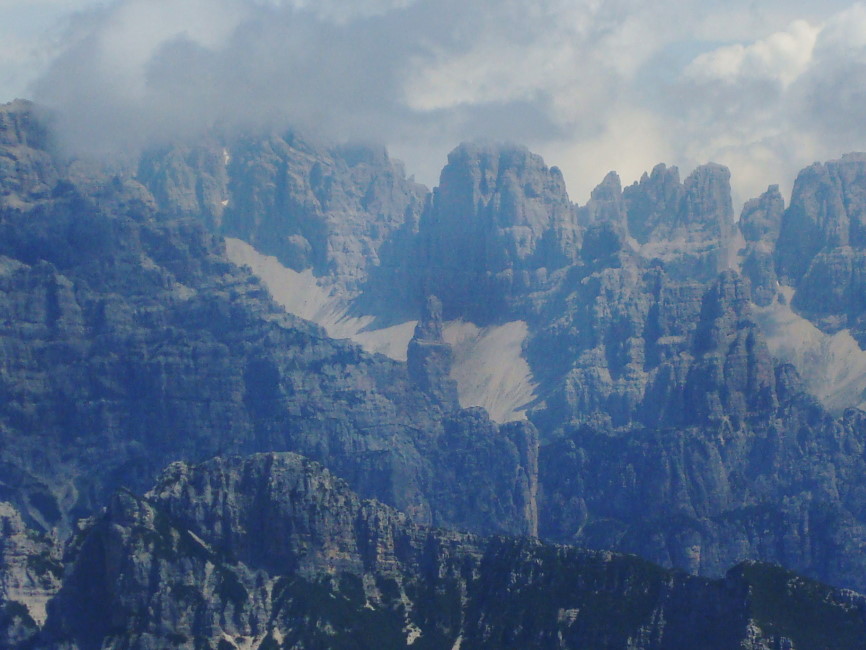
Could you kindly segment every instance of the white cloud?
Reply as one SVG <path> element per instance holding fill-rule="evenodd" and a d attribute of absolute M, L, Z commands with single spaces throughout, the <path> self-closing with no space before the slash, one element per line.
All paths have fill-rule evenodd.
<path fill-rule="evenodd" d="M 812 54 L 820 29 L 800 19 L 791 25 L 787 31 L 775 33 L 766 38 L 748 45 L 736 44 L 720 48 L 697 57 L 685 70 L 686 77 L 705 82 L 719 82 L 732 84 L 744 79 L 763 79 L 775 81 L 786 87 L 805 71 L 812 58 Z"/>
<path fill-rule="evenodd" d="M 818 22 L 795 21 L 785 30 L 751 41 L 725 45 L 697 55 L 686 67 L 666 97 L 665 107 L 676 123 L 674 144 L 680 158 L 694 165 L 709 158 L 730 165 L 734 172 L 733 181 L 741 199 L 759 193 L 767 184 L 777 182 L 789 188 L 798 170 L 816 160 L 836 158 L 848 151 L 866 148 L 866 133 L 861 129 L 866 113 L 866 10 L 859 2 Z"/>
<path fill-rule="evenodd" d="M 743 199 L 763 183 L 782 182 L 815 156 L 838 157 L 845 148 L 866 146 L 860 131 L 866 88 L 866 8 L 839 0 L 816 4 L 805 0 L 660 1 L 650 4 L 635 0 L 147 0 L 113 0 L 77 15 L 60 41 L 61 50 L 34 87 L 36 99 L 61 110 L 70 143 L 97 150 L 141 145 L 205 128 L 210 124 L 304 128 L 329 137 L 386 141 L 426 183 L 434 183 L 445 153 L 461 139 L 484 137 L 523 142 L 547 155 L 547 163 L 562 166 L 573 197 L 581 202 L 609 169 L 618 169 L 626 182 L 661 161 L 688 168 L 712 159 L 732 166 L 733 180 Z M 0 0 L 0 25 L 7 11 L 21 4 Z"/>

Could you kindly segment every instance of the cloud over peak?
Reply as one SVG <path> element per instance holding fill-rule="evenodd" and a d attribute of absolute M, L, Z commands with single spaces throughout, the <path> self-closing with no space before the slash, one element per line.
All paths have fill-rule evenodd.
<path fill-rule="evenodd" d="M 215 124 L 225 128 L 298 128 L 333 139 L 383 140 L 426 182 L 433 183 L 447 151 L 460 140 L 481 137 L 522 141 L 562 168 L 578 201 L 611 169 L 620 169 L 626 182 L 661 160 L 687 168 L 713 159 L 731 166 L 741 199 L 793 174 L 795 168 L 819 157 L 837 157 L 845 148 L 866 148 L 860 125 L 866 80 L 866 8 L 832 0 L 819 13 L 806 1 L 753 3 L 737 0 L 726 3 L 620 0 L 476 0 L 116 0 L 75 15 L 61 40 L 58 53 L 33 86 L 35 100 L 56 109 L 69 147 L 98 152 L 139 147 L 197 133 Z"/>

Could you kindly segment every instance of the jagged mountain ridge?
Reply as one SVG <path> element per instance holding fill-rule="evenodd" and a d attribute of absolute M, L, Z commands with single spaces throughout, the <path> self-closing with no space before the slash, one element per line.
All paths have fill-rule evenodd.
<path fill-rule="evenodd" d="M 681 182 L 676 169 L 660 166 L 624 190 L 615 175 L 608 175 L 585 207 L 571 205 L 557 173 L 521 147 L 482 145 L 463 145 L 454 152 L 418 228 L 414 277 L 423 278 L 424 286 L 415 289 L 417 302 L 433 286 L 450 316 L 487 322 L 523 318 L 530 328 L 525 353 L 539 386 L 539 398 L 529 415 L 548 444 L 542 448 L 540 515 L 543 533 L 555 539 L 594 546 L 627 548 L 666 564 L 717 575 L 741 557 L 770 557 L 835 582 L 864 572 L 850 563 L 863 537 L 857 485 L 862 481 L 862 421 L 855 415 L 836 423 L 807 394 L 791 368 L 772 359 L 750 306 L 752 288 L 731 272 L 715 277 L 732 261 L 737 243 L 727 170 L 717 165 L 704 165 Z M 747 207 L 742 223 L 748 244 L 763 244 L 765 253 L 780 229 L 783 207 L 774 191 Z M 572 475 L 593 466 L 608 468 L 596 501 L 573 482 Z M 646 440 L 647 473 L 620 485 L 622 474 L 632 472 L 633 435 Z M 823 531 L 798 532 L 826 501 L 833 504 Z M 545 241 L 581 243 L 567 254 L 551 254 Z M 767 449 L 778 449 L 776 461 L 756 462 Z M 576 444 L 585 465 L 561 445 Z M 781 459 L 802 469 L 785 473 Z"/>
<path fill-rule="evenodd" d="M 261 287 L 227 263 L 221 249 L 190 218 L 223 232 L 214 205 L 254 214 L 260 190 L 266 197 L 295 187 L 278 176 L 293 173 L 303 196 L 315 181 L 315 146 L 297 154 L 283 136 L 252 150 L 277 150 L 283 163 L 268 162 L 259 187 L 255 161 L 243 168 L 249 177 L 231 179 L 234 147 L 209 142 L 210 157 L 187 153 L 161 168 L 168 175 L 185 168 L 186 208 L 174 207 L 177 192 L 165 190 L 157 207 L 158 174 L 105 172 L 54 160 L 37 135 L 5 146 L 4 206 L 10 324 L 31 323 L 50 353 L 27 357 L 28 338 L 13 326 L 6 385 L 17 391 L 6 432 L 15 443 L 4 498 L 13 498 L 35 524 L 50 525 L 53 505 L 65 513 L 91 511 L 122 478 L 141 486 L 175 453 L 201 458 L 219 452 L 291 447 L 320 459 L 362 491 L 396 504 L 420 520 L 484 530 L 532 532 L 536 514 L 549 538 L 605 548 L 626 548 L 670 565 L 717 575 L 744 557 L 776 560 L 837 584 L 861 586 L 863 422 L 856 411 L 836 420 L 806 395 L 793 369 L 771 359 L 749 305 L 750 287 L 725 268 L 734 239 L 726 169 L 704 166 L 681 183 L 676 172 L 663 167 L 626 190 L 610 175 L 583 208 L 572 205 L 553 171 L 522 148 L 466 145 L 448 176 L 458 182 L 465 171 L 471 201 L 451 201 L 455 216 L 480 220 L 484 237 L 480 264 L 491 263 L 488 287 L 497 306 L 473 305 L 477 319 L 499 322 L 522 318 L 530 331 L 526 355 L 541 389 L 531 414 L 544 440 L 538 472 L 534 468 L 534 430 L 528 425 L 494 426 L 479 410 L 457 411 L 448 391 L 428 390 L 446 375 L 438 362 L 412 378 L 407 367 L 364 354 L 348 343 L 330 343 L 317 328 L 287 317 L 270 302 Z M 426 265 L 425 250 L 441 256 L 449 250 L 426 246 L 434 232 L 424 223 L 437 203 L 432 198 L 417 219 L 396 201 L 389 232 L 376 242 L 379 265 L 321 279 L 356 300 L 349 308 L 389 304 L 381 319 L 418 318 L 437 269 L 453 271 L 454 264 Z M 82 358 L 71 343 L 82 332 L 75 306 L 92 291 L 108 316 L 92 322 L 117 335 L 134 322 L 145 342 L 120 345 L 88 368 L 100 389 L 120 398 L 93 427 L 99 436 L 78 438 L 66 458 L 45 458 L 45 437 L 26 440 L 16 433 L 25 430 L 75 431 L 80 421 L 81 373 L 59 372 L 57 384 L 34 393 L 31 369 Z M 339 222 L 336 212 L 285 195 L 267 204 L 293 210 L 283 234 L 297 244 L 299 222 L 320 235 Z M 192 348 L 203 331 L 221 355 L 193 354 L 175 367 L 136 366 L 140 352 Z M 368 236 L 351 230 L 305 241 L 348 265 L 368 243 L 333 248 L 340 236 Z M 373 171 L 355 188 L 348 161 L 328 167 L 343 195 L 360 196 Z M 184 384 L 187 399 L 173 400 L 160 383 L 191 368 L 206 370 Z M 475 290 L 477 271 L 451 297 L 440 280 L 437 297 L 461 317 L 462 292 Z M 146 408 L 129 400 L 131 376 L 155 379 Z M 120 421 L 134 432 L 130 449 L 106 447 L 82 461 L 77 452 L 125 436 Z M 89 465 L 120 468 L 114 476 L 85 477 L 86 493 L 74 482 Z M 200 175 L 199 165 L 224 167 L 226 186 Z M 375 226 L 376 216 L 358 201 L 355 222 Z M 170 317 L 174 339 L 146 339 Z M 22 296 L 36 292 L 45 308 L 26 313 Z M 425 340 L 441 362 L 448 355 L 435 336 Z M 360 156 L 365 165 L 393 166 L 376 156 Z M 202 415 L 214 389 L 220 408 Z M 296 155 L 307 162 L 292 170 L 285 161 Z M 182 434 L 200 428 L 200 439 L 190 442 Z M 212 189 L 244 186 L 246 195 Z M 188 198 L 208 196 L 207 210 Z M 149 281 L 123 280 L 130 270 Z M 241 423 L 228 434 L 224 423 Z"/>
<path fill-rule="evenodd" d="M 711 581 L 661 569 L 635 557 L 549 546 L 531 540 L 489 539 L 415 526 L 402 514 L 376 502 L 359 500 L 344 483 L 316 464 L 292 454 L 265 454 L 244 458 L 216 459 L 200 465 L 172 464 L 144 500 L 127 491 L 115 495 L 106 510 L 85 524 L 69 550 L 63 586 L 49 603 L 47 625 L 32 641 L 33 648 L 163 648 L 167 647 L 332 648 L 455 648 L 552 647 L 707 648 L 864 647 L 866 604 L 862 596 L 821 586 L 774 567 L 747 563 L 732 570 L 724 580 Z"/>

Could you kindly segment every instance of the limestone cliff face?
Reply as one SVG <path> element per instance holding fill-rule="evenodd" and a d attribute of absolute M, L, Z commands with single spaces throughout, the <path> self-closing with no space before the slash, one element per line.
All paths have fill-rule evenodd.
<path fill-rule="evenodd" d="M 837 421 L 805 394 L 793 368 L 775 363 L 751 314 L 748 285 L 730 270 L 708 285 L 673 281 L 662 268 L 647 268 L 622 252 L 601 266 L 574 273 L 555 310 L 561 317 L 537 332 L 529 350 L 535 367 L 550 359 L 540 393 L 545 400 L 530 417 L 547 438 L 540 455 L 540 536 L 592 548 L 612 548 L 638 553 L 663 564 L 716 576 L 737 560 L 758 558 L 778 562 L 829 582 L 861 588 L 866 584 L 866 567 L 856 560 L 866 529 L 859 513 L 860 485 L 866 480 L 862 458 L 866 432 L 862 413 L 853 410 Z"/>
<path fill-rule="evenodd" d="M 773 253 L 780 232 L 785 206 L 777 185 L 771 185 L 766 192 L 756 199 L 752 199 L 745 204 L 738 224 L 740 230 L 746 241 L 746 246 L 743 252 L 742 273 L 750 282 L 752 299 L 758 305 L 767 306 L 774 300 L 777 294 L 778 279 L 776 274 Z"/>
<path fill-rule="evenodd" d="M 617 428 L 640 422 L 644 426 L 660 427 L 702 424 L 728 419 L 741 424 L 750 414 L 771 410 L 775 403 L 772 361 L 755 323 L 750 319 L 748 289 L 734 272 L 726 272 L 710 285 L 672 280 L 662 268 L 649 266 L 628 252 L 620 252 L 615 265 L 590 266 L 574 270 L 556 300 L 548 307 L 551 323 L 537 329 L 529 348 L 530 360 L 538 370 L 544 402 L 533 412 L 539 426 L 548 431 L 558 423 L 584 423 Z"/>
<path fill-rule="evenodd" d="M 228 164 L 231 159 L 227 148 L 215 139 L 196 145 L 178 145 L 162 150 L 151 151 L 144 154 L 139 164 L 138 177 L 148 188 L 160 209 L 174 215 L 184 217 L 199 217 L 211 230 L 218 231 L 222 228 L 223 215 L 231 201 L 229 186 Z"/>
<path fill-rule="evenodd" d="M 48 622 L 34 645 L 38 648 L 290 648 L 512 647 L 709 648 L 864 647 L 866 599 L 851 592 L 836 591 L 777 568 L 753 564 L 741 565 L 717 582 L 666 571 L 634 557 L 549 546 L 528 540 L 475 537 L 415 526 L 405 516 L 374 501 L 361 501 L 345 484 L 314 463 L 290 454 L 267 454 L 241 459 L 216 459 L 199 466 L 172 464 L 145 500 L 123 491 L 114 497 L 106 511 L 86 525 L 66 556 L 69 566 L 62 588 L 50 604 Z"/>
<path fill-rule="evenodd" d="M 625 191 L 610 173 L 580 209 L 569 202 L 559 173 L 519 146 L 463 145 L 453 152 L 434 197 L 410 181 L 380 149 L 315 145 L 293 136 L 210 141 L 148 154 L 135 172 L 58 161 L 28 104 L 13 104 L 0 112 L 0 497 L 21 515 L 8 528 L 0 574 L 17 585 L 0 605 L 0 638 L 19 643 L 37 632 L 26 598 L 57 588 L 46 573 L 21 573 L 22 557 L 59 557 L 50 537 L 20 537 L 23 528 L 72 534 L 75 517 L 96 514 L 118 487 L 128 486 L 75 537 L 49 629 L 54 647 L 190 647 L 210 645 L 336 647 L 367 628 L 388 631 L 399 645 L 421 630 L 435 647 L 527 647 L 539 644 L 663 648 L 678 597 L 707 599 L 701 611 L 722 612 L 714 594 L 728 593 L 739 616 L 719 625 L 758 647 L 791 647 L 779 631 L 770 642 L 743 606 L 749 590 L 776 580 L 742 567 L 721 584 L 651 570 L 661 582 L 639 582 L 647 565 L 524 542 L 485 540 L 415 528 L 410 522 L 489 533 L 523 535 L 639 553 L 664 564 L 716 576 L 744 558 L 777 561 L 831 583 L 864 588 L 864 414 L 853 410 L 836 420 L 807 396 L 794 370 L 771 359 L 749 302 L 774 300 L 775 271 L 798 284 L 793 306 L 826 328 L 859 327 L 861 158 L 851 157 L 803 173 L 788 211 L 774 188 L 747 206 L 742 218 L 745 280 L 726 268 L 733 231 L 727 169 L 708 164 L 681 182 L 676 169 L 660 166 Z M 384 319 L 422 315 L 405 364 L 368 353 L 278 309 L 256 278 L 227 262 L 221 232 L 237 234 L 297 268 L 305 268 Z M 449 376 L 449 348 L 441 339 L 443 317 L 491 323 L 519 318 L 530 332 L 524 348 L 538 388 L 529 421 L 499 426 L 481 409 L 459 409 Z M 649 593 L 660 583 L 665 592 L 635 625 L 614 617 L 598 628 L 580 615 L 602 601 L 617 611 L 615 594 Z M 598 586 L 563 605 L 549 599 L 543 624 L 533 614 L 542 595 L 583 583 L 577 568 L 593 565 Z M 193 467 L 202 458 L 263 452 L 301 452 L 334 472 L 327 478 L 306 461 L 267 456 Z M 361 495 L 398 507 L 402 515 L 347 495 L 334 476 L 341 476 Z M 136 497 L 164 465 L 180 460 L 147 499 Z M 165 612 L 177 633 L 154 623 Z M 801 225 L 810 244 L 794 241 Z"/>
<path fill-rule="evenodd" d="M 788 284 L 796 285 L 806 274 L 815 256 L 824 248 L 850 247 L 860 249 L 866 246 L 866 228 L 864 220 L 863 186 L 866 181 L 866 157 L 862 154 L 849 154 L 841 159 L 823 164 L 817 163 L 803 170 L 798 176 L 792 194 L 791 204 L 784 217 L 777 247 L 777 263 L 780 275 Z"/>
<path fill-rule="evenodd" d="M 542 287 L 547 274 L 574 261 L 579 249 L 580 231 L 559 170 L 547 167 L 540 157 L 521 147 L 478 143 L 463 145 L 452 151 L 433 197 L 432 206 L 422 219 L 419 236 L 422 252 L 418 270 L 424 277 L 424 290 L 442 299 L 444 318 L 463 317 L 478 323 L 494 320 L 508 310 L 515 296 Z"/>
<path fill-rule="evenodd" d="M 153 192 L 161 209 L 174 216 L 195 216 L 202 219 L 212 231 L 245 240 L 264 253 L 275 256 L 285 265 L 297 271 L 309 269 L 340 293 L 353 298 L 366 286 L 376 298 L 376 283 L 405 281 L 406 240 L 415 232 L 427 199 L 428 189 L 407 179 L 401 164 L 390 159 L 384 149 L 362 145 L 320 146 L 294 134 L 207 141 L 192 146 L 178 146 L 146 155 L 139 166 L 138 177 Z"/>
<path fill-rule="evenodd" d="M 797 288 L 792 307 L 830 333 L 849 327 L 862 347 L 866 341 L 866 303 L 863 298 L 866 272 L 866 157 L 862 154 L 850 154 L 838 160 L 811 166 L 800 173 L 795 184 L 790 207 L 784 214 L 781 230 L 775 249 L 776 270 L 783 282 Z"/>
<path fill-rule="evenodd" d="M 412 514 L 417 520 L 483 531 L 531 534 L 535 530 L 533 486 L 534 431 L 503 429 L 475 414 L 461 414 L 452 394 L 434 395 L 412 383 L 405 365 L 367 353 L 349 342 L 329 340 L 320 328 L 282 312 L 255 278 L 226 260 L 222 243 L 196 220 L 175 218 L 158 211 L 153 196 L 138 182 L 118 174 L 94 176 L 86 183 L 54 166 L 61 178 L 49 195 L 32 194 L 26 205 L 6 193 L 0 201 L 0 353 L 2 357 L 0 421 L 1 496 L 17 506 L 28 523 L 47 529 L 95 511 L 118 486 L 145 487 L 159 469 L 175 459 L 202 459 L 220 452 L 296 450 L 325 462 L 367 496 L 375 496 Z M 434 463 L 472 466 L 472 477 L 442 489 Z M 502 505 L 471 512 L 480 494 L 503 499 Z M 478 464 L 472 456 L 481 445 L 493 462 Z"/>
<path fill-rule="evenodd" d="M 458 402 L 457 386 L 455 381 L 450 377 L 453 361 L 451 346 L 443 339 L 442 306 L 437 296 L 429 296 L 407 351 L 407 368 L 411 381 L 427 393 L 438 397 L 442 403 L 452 405 Z"/>
<path fill-rule="evenodd" d="M 770 559 L 831 582 L 861 587 L 866 583 L 866 571 L 851 560 L 864 536 L 864 523 L 856 507 L 862 477 L 863 420 L 855 411 L 836 421 L 805 394 L 793 369 L 773 361 L 749 304 L 763 287 L 763 300 L 775 299 L 775 275 L 751 273 L 749 283 L 730 270 L 706 279 L 721 242 L 729 237 L 727 209 L 714 210 L 712 206 L 724 206 L 724 171 L 714 166 L 683 185 L 673 171 L 661 167 L 624 193 L 631 218 L 623 229 L 622 209 L 615 200 L 615 179 L 608 177 L 582 212 L 586 226 L 579 263 L 566 270 L 537 303 L 527 352 L 539 383 L 539 401 L 529 416 L 543 436 L 540 463 L 540 532 L 542 537 L 589 547 L 626 549 L 667 565 L 716 576 L 739 559 Z M 774 188 L 746 207 L 741 228 L 749 240 L 745 258 L 768 265 L 782 217 L 782 199 Z M 716 242 L 696 257 L 684 242 Z M 683 217 L 686 205 L 693 214 L 706 213 L 707 219 Z M 672 255 L 653 258 L 651 252 L 663 248 Z M 695 197 L 687 200 L 686 184 Z"/>
<path fill-rule="evenodd" d="M 52 159 L 45 151 L 49 138 L 48 132 L 35 116 L 33 112 L 33 105 L 25 101 L 18 100 L 0 107 L 0 189 L 0 196 L 4 202 L 15 204 L 28 203 L 34 199 L 47 197 L 54 188 L 58 180 L 58 174 Z"/>
<path fill-rule="evenodd" d="M 27 528 L 19 513 L 11 504 L 0 502 L 0 647 L 11 648 L 27 642 L 35 636 L 46 617 L 46 602 L 60 589 L 63 567 L 56 540 Z"/>
<path fill-rule="evenodd" d="M 668 274 L 681 280 L 708 281 L 721 271 L 728 268 L 734 229 L 729 170 L 721 165 L 707 164 L 696 169 L 681 183 L 678 168 L 659 165 L 623 192 L 626 205 L 629 234 L 640 244 L 642 255 L 649 259 L 657 259 L 663 263 Z"/>

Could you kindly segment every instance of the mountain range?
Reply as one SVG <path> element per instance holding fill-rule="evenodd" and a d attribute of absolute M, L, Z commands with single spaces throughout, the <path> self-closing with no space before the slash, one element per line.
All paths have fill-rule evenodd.
<path fill-rule="evenodd" d="M 866 642 L 866 506 L 866 352 L 866 157 L 855 153 L 801 171 L 787 206 L 776 185 L 746 204 L 736 220 L 727 168 L 708 163 L 681 179 L 677 168 L 659 165 L 627 187 L 611 172 L 582 207 L 570 201 L 561 172 L 519 145 L 475 142 L 456 147 L 432 192 L 417 183 L 380 146 L 324 144 L 298 133 L 223 135 L 157 148 L 121 164 L 68 158 L 55 147 L 50 118 L 26 101 L 0 107 L 0 643 L 9 648 L 510 648 L 858 648 Z"/>

